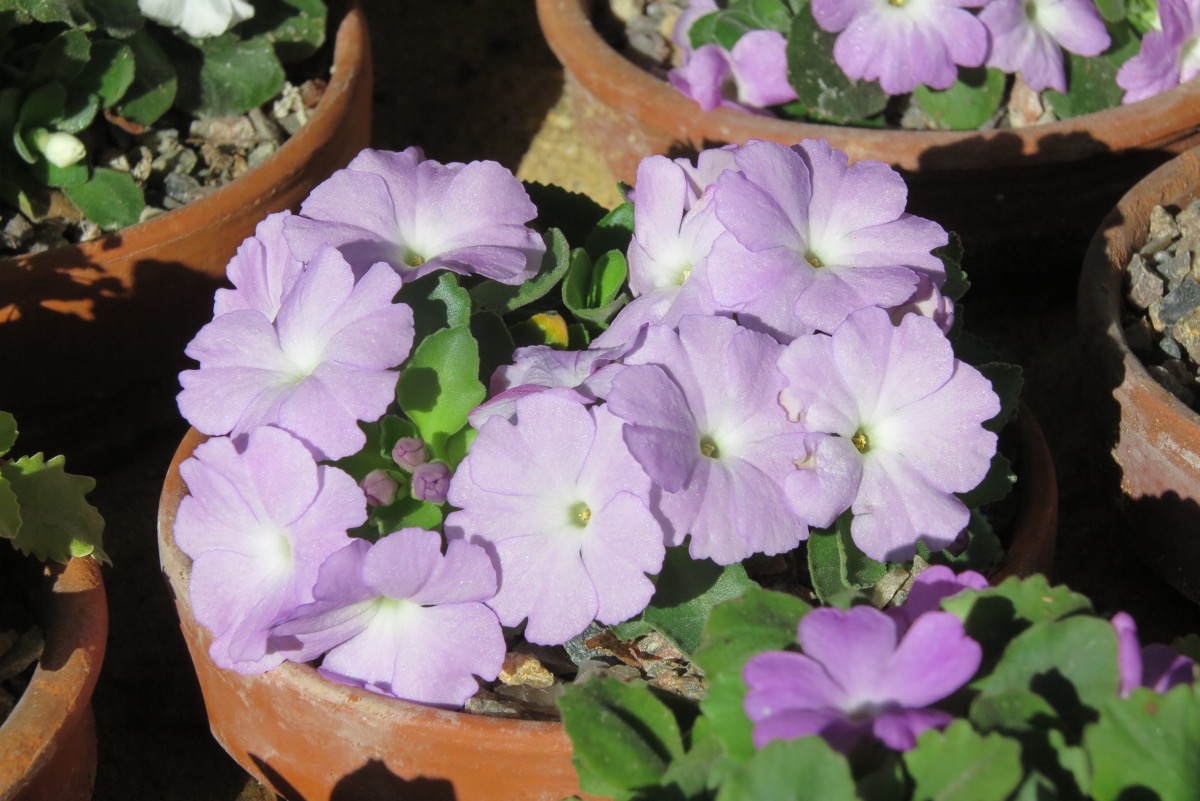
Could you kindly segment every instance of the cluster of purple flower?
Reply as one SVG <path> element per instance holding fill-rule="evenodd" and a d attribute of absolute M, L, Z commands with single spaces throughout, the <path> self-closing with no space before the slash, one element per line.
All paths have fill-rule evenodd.
<path fill-rule="evenodd" d="M 1068 91 L 1064 51 L 1087 57 L 1100 56 L 1110 48 L 1110 36 L 1093 0 L 811 0 L 811 14 L 821 29 L 838 34 L 833 51 L 835 61 L 850 80 L 878 81 L 885 93 L 903 95 L 922 85 L 939 90 L 948 89 L 957 79 L 959 67 L 991 67 L 1019 76 L 1032 90 Z M 729 52 L 714 42 L 692 50 L 687 37 L 690 25 L 706 13 L 717 10 L 716 0 L 693 0 L 676 27 L 674 38 L 684 57 L 683 64 L 669 73 L 672 84 L 707 111 L 721 105 L 758 110 L 798 99 L 787 77 L 786 39 L 779 31 L 763 30 L 746 33 Z M 1116 79 L 1125 92 L 1123 103 L 1137 102 L 1192 78 L 1200 69 L 1195 44 L 1200 34 L 1200 3 L 1195 0 L 1160 0 L 1161 29 L 1146 33 L 1139 53 L 1123 65 Z"/>
<path fill-rule="evenodd" d="M 175 522 L 177 543 L 193 560 L 191 599 L 198 620 L 213 632 L 212 659 L 223 666 L 249 673 L 326 654 L 320 670 L 335 678 L 411 700 L 457 706 L 500 670 L 506 644 L 500 627 L 521 625 L 530 643 L 562 644 L 595 621 L 611 625 L 638 615 L 650 601 L 667 546 L 687 545 L 692 557 L 729 565 L 755 554 L 782 554 L 849 511 L 853 540 L 878 561 L 911 559 L 920 541 L 935 551 L 956 540 L 970 514 L 958 496 L 983 480 L 995 452 L 996 436 L 982 425 L 1000 412 L 999 400 L 982 373 L 955 358 L 945 333 L 953 319 L 944 265 L 933 251 L 949 241 L 940 225 L 905 213 L 906 187 L 886 164 L 848 161 L 822 140 L 789 147 L 760 142 L 701 153 L 697 163 L 651 156 L 639 168 L 629 266 L 631 301 L 586 352 L 524 347 L 492 378 L 492 398 L 469 416 L 478 433 L 451 477 L 445 464 L 421 495 L 451 507 L 441 534 L 408 527 L 370 543 L 347 534 L 396 491 L 370 475 L 361 485 L 328 461 L 350 456 L 365 446 L 359 422 L 379 419 L 393 401 L 398 372 L 413 343 L 413 312 L 393 299 L 403 283 L 437 268 L 518 285 L 536 274 L 543 240 L 525 225 L 538 214 L 518 180 L 494 163 L 437 165 L 414 148 L 399 154 L 367 151 L 313 192 L 298 214 L 272 217 L 242 246 L 228 270 L 236 289 L 218 294 L 214 317 L 187 349 L 201 366 L 182 375 L 181 411 L 209 440 L 180 468 L 189 488 Z M 419 440 L 402 439 L 391 453 L 399 468 L 415 473 L 430 463 Z"/>

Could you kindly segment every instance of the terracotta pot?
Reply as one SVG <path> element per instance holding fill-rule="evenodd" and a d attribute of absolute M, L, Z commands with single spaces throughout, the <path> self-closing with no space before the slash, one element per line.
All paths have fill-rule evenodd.
<path fill-rule="evenodd" d="M 372 66 L 366 23 L 358 0 L 330 4 L 331 20 L 338 20 L 331 75 L 325 92 L 309 121 L 270 158 L 221 189 L 190 204 L 90 242 L 23 257 L 0 259 L 0 363 L 5 364 L 5 380 L 0 391 L 0 408 L 37 413 L 48 405 L 80 405 L 80 400 L 102 396 L 169 375 L 187 365 L 181 349 L 211 316 L 213 290 L 224 280 L 226 264 L 241 243 L 267 214 L 286 209 L 295 210 L 315 185 L 349 162 L 369 141 L 372 87 Z"/>
<path fill-rule="evenodd" d="M 293 801 L 359 801 L 396 798 L 453 799 L 457 801 L 558 801 L 579 792 L 568 739 L 558 722 L 515 721 L 436 709 L 387 698 L 325 680 L 309 665 L 287 663 L 265 674 L 245 676 L 216 667 L 207 655 L 212 636 L 193 618 L 188 593 L 191 560 L 174 545 L 173 526 L 180 501 L 187 491 L 177 468 L 206 437 L 191 429 L 182 442 L 169 469 L 160 502 L 158 527 L 161 565 L 174 596 L 184 636 L 200 682 L 213 734 L 230 755 L 257 779 Z M 1057 519 L 1057 493 L 1053 465 L 1043 436 L 1032 416 L 1025 409 L 1016 428 L 1021 493 L 1009 558 L 998 578 L 1051 570 Z"/>
<path fill-rule="evenodd" d="M 720 108 L 707 113 L 668 84 L 625 59 L 600 36 L 593 25 L 592 9 L 608 0 L 536 0 L 539 21 L 548 44 L 565 67 L 578 136 L 605 161 L 617 179 L 633 184 L 638 160 L 652 154 L 687 154 L 698 148 L 757 139 L 793 144 L 805 139 L 825 139 L 852 158 L 887 161 L 903 173 L 909 187 L 909 211 L 933 219 L 967 239 L 969 266 L 988 262 L 989 253 L 970 247 L 973 241 L 1070 234 L 1079 229 L 1081 247 L 1102 216 L 1129 186 L 1156 165 L 1200 142 L 1200 81 L 1194 81 L 1144 102 L 1032 128 L 970 132 L 894 131 L 791 122 Z M 995 262 L 1011 267 L 1012 256 L 996 255 Z"/>
<path fill-rule="evenodd" d="M 98 565 L 89 558 L 75 558 L 66 566 L 56 564 L 42 569 L 31 583 L 36 611 L 45 636 L 45 649 L 30 683 L 0 732 L 0 801 L 86 801 L 91 798 L 96 772 L 97 745 L 91 699 L 105 652 L 108 624 L 105 590 Z M 14 559 L 23 568 L 35 564 Z M 13 577 L 6 573 L 0 580 L 8 581 Z"/>
<path fill-rule="evenodd" d="M 1183 207 L 1200 193 L 1200 151 L 1189 151 L 1148 175 L 1124 196 L 1100 226 L 1085 257 L 1078 293 L 1078 322 L 1085 347 L 1098 368 L 1104 398 L 1111 394 L 1111 403 L 1100 408 L 1097 437 L 1115 444 L 1112 453 L 1119 471 L 1120 492 L 1127 519 L 1136 529 L 1136 548 L 1164 578 L 1195 601 L 1200 602 L 1200 416 L 1160 386 L 1131 351 L 1124 336 L 1122 321 L 1125 267 L 1147 239 L 1150 210 L 1156 205 Z"/>

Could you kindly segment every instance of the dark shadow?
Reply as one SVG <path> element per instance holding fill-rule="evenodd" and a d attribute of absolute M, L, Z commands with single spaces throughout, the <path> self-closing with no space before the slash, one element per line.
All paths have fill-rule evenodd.
<path fill-rule="evenodd" d="M 399 798 L 408 801 L 454 801 L 457 797 L 452 784 L 448 780 L 419 777 L 412 779 L 405 779 L 391 772 L 386 765 L 377 760 L 370 760 L 360 768 L 337 782 L 330 795 L 330 801 L 394 801 Z M 262 759 L 252 756 L 255 765 L 269 781 L 275 791 L 288 801 L 305 801 L 304 797 L 281 775 Z"/>

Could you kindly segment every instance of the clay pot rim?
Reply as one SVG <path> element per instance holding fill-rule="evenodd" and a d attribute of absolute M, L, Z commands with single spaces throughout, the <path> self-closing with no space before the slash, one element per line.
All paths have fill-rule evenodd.
<path fill-rule="evenodd" d="M 45 633 L 45 650 L 29 685 L 0 731 L 0 797 L 8 798 L 36 776 L 56 755 L 55 738 L 71 718 L 86 714 L 105 654 L 108 629 L 108 614 L 104 587 L 99 565 L 90 558 L 73 558 L 66 566 L 54 562 L 42 569 L 37 586 L 39 592 L 45 590 L 40 610 Z"/>
<path fill-rule="evenodd" d="M 618 53 L 596 32 L 588 12 L 594 0 L 536 0 L 538 16 L 544 37 L 565 69 L 591 93 L 612 107 L 628 110 L 640 118 L 650 113 L 671 119 L 672 132 L 682 141 L 711 143 L 742 142 L 754 138 L 796 143 L 804 139 L 825 139 L 849 153 L 852 160 L 867 158 L 882 160 L 909 171 L 933 171 L 1060 164 L 1108 152 L 1152 148 L 1178 138 L 1178 117 L 1192 115 L 1200 103 L 1200 81 L 1193 80 L 1135 104 L 1124 105 L 1070 119 L 1025 128 L 984 131 L 926 131 L 884 130 L 787 121 L 719 107 L 706 113 L 664 81 L 648 73 Z M 946 154 L 934 163 L 920 164 L 925 151 L 941 148 L 970 149 L 972 156 Z M 1019 151 L 987 146 L 1015 139 L 1020 143 Z M 1074 135 L 1085 136 L 1080 142 L 1054 140 Z"/>
<path fill-rule="evenodd" d="M 1028 575 L 1052 561 L 1057 523 L 1057 487 L 1054 467 L 1046 441 L 1033 413 L 1022 403 L 1014 424 L 1018 443 L 1017 470 L 1031 480 L 1022 483 L 1020 507 L 1012 524 L 1017 532 L 1004 563 L 992 580 L 995 584 L 1012 575 Z M 389 697 L 324 679 L 313 666 L 286 661 L 270 671 L 255 676 L 256 680 L 311 697 L 324 697 L 339 705 L 353 704 L 364 716 L 380 715 L 389 709 L 404 708 L 414 727 L 431 728 L 443 725 L 469 728 L 486 737 L 546 737 L 561 729 L 561 721 L 509 719 L 438 708 Z M 190 427 L 172 458 L 161 493 L 158 514 L 158 541 L 162 568 L 181 616 L 194 619 L 188 595 L 191 561 L 175 544 L 173 530 L 179 504 L 188 491 L 178 468 L 209 437 Z"/>
<path fill-rule="evenodd" d="M 1122 384 L 1138 390 L 1144 400 L 1158 406 L 1163 413 L 1188 420 L 1192 426 L 1200 426 L 1200 415 L 1162 386 L 1130 348 L 1121 323 L 1125 266 L 1133 254 L 1143 246 L 1148 235 L 1149 214 L 1152 206 L 1177 204 L 1180 199 L 1191 196 L 1200 198 L 1200 182 L 1187 183 L 1187 174 L 1200 175 L 1200 147 L 1172 158 L 1138 181 L 1106 216 L 1092 238 L 1083 262 L 1077 299 L 1078 311 L 1078 326 L 1085 338 L 1102 337 L 1113 367 L 1118 360 L 1123 368 Z M 1190 169 L 1181 169 L 1181 164 L 1191 163 Z"/>
<path fill-rule="evenodd" d="M 83 243 L 62 246 L 34 254 L 0 258 L 0 270 L 14 267 L 24 271 L 49 269 L 66 262 L 82 264 L 103 261 L 106 252 L 124 248 L 134 260 L 144 251 L 183 238 L 203 220 L 230 217 L 226 209 L 247 206 L 239 198 L 255 199 L 276 194 L 274 176 L 301 171 L 308 155 L 331 136 L 350 114 L 353 90 L 360 75 L 370 70 L 370 48 L 350 46 L 355 42 L 365 42 L 368 36 L 364 13 L 358 0 L 342 0 L 343 13 L 335 34 L 333 60 L 326 89 L 306 123 L 263 163 L 247 171 L 220 189 L 181 207 Z M 331 12 L 339 7 L 331 4 Z"/>

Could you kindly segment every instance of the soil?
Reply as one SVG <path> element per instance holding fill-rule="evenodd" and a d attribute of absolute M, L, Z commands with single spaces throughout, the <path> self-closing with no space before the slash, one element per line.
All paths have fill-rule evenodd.
<path fill-rule="evenodd" d="M 157 563 L 154 528 L 158 495 L 165 469 L 186 428 L 174 407 L 175 382 L 167 381 L 135 395 L 87 402 L 65 414 L 49 413 L 22 420 L 22 450 L 66 453 L 71 471 L 94 476 L 99 483 L 91 498 L 108 520 L 107 547 L 114 564 L 105 569 L 111 624 L 109 650 L 94 700 L 101 753 L 95 801 L 250 801 L 272 797 L 233 762 L 209 734 L 202 701 Z M 616 185 L 595 156 L 579 144 L 563 90 L 562 72 L 541 38 L 529 0 L 445 0 L 442 4 L 363 0 L 376 50 L 374 146 L 395 149 L 417 144 L 438 161 L 495 160 L 517 171 L 521 178 L 563 185 L 611 206 L 617 202 Z M 1074 294 L 1083 252 L 1062 244 L 1091 234 L 1074 230 L 1021 248 L 998 242 L 1020 271 L 978 276 L 968 298 L 971 329 L 994 344 L 1002 358 L 1025 367 L 1025 399 L 1046 433 L 1058 471 L 1061 507 L 1056 579 L 1090 595 L 1105 615 L 1124 608 L 1136 616 L 1145 639 L 1159 641 L 1200 629 L 1200 610 L 1154 576 L 1135 556 L 1136 535 L 1116 512 L 1116 485 L 1107 448 L 1088 413 L 1088 370 L 1075 327 Z"/>

